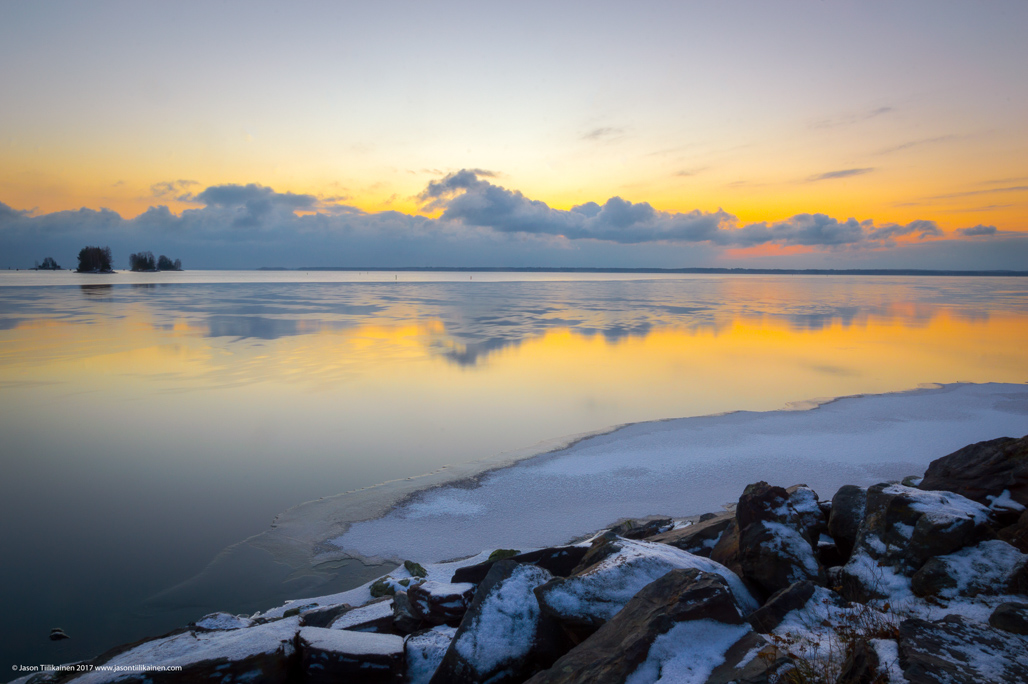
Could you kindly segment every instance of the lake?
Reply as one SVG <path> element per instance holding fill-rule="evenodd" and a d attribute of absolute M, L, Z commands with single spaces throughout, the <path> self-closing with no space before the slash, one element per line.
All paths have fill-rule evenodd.
<path fill-rule="evenodd" d="M 202 571 L 226 547 L 266 530 L 276 515 L 303 502 L 519 450 L 564 437 L 633 422 L 742 410 L 765 411 L 819 398 L 905 390 L 927 383 L 1028 382 L 1028 278 L 417 272 L 196 272 L 83 276 L 67 272 L 0 272 L 0 438 L 2 442 L 0 601 L 4 607 L 1 666 L 65 662 L 180 625 L 216 608 L 252 611 L 282 598 L 265 587 L 241 584 L 227 606 L 210 596 L 174 605 L 152 599 Z M 49 643 L 49 628 L 60 626 L 73 638 Z"/>

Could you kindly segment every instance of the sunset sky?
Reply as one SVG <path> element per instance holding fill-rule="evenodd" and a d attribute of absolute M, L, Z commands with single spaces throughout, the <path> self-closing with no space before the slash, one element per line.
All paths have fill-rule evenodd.
<path fill-rule="evenodd" d="M 120 268 L 132 251 L 170 252 L 193 268 L 325 265 L 356 266 L 724 266 L 958 268 L 1028 268 L 1028 10 L 1024 0 L 979 2 L 757 2 L 364 3 L 330 2 L 0 2 L 0 267 L 26 267 L 50 254 L 67 267 L 87 241 L 111 245 Z"/>

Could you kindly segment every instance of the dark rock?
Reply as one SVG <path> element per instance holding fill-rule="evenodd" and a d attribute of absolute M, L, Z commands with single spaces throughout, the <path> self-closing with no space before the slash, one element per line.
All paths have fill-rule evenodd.
<path fill-rule="evenodd" d="M 456 632 L 456 628 L 444 626 L 437 626 L 430 629 L 422 630 L 409 636 L 404 642 L 405 668 L 405 681 L 409 684 L 424 684 L 430 681 L 432 677 L 437 670 Z"/>
<path fill-rule="evenodd" d="M 1028 436 L 1018 439 L 1006 437 L 969 445 L 953 453 L 931 462 L 919 487 L 924 490 L 943 490 L 953 492 L 987 506 L 990 502 L 989 498 L 1001 495 L 1004 490 L 1008 490 L 1012 499 L 1023 506 L 1028 506 Z"/>
<path fill-rule="evenodd" d="M 880 660 L 876 651 L 866 639 L 858 639 L 850 650 L 837 678 L 834 684 L 884 684 L 885 680 L 878 670 L 880 664 Z"/>
<path fill-rule="evenodd" d="M 580 574 L 589 568 L 597 565 L 620 549 L 619 538 L 615 533 L 608 531 L 595 537 L 579 562 L 572 571 L 571 575 Z"/>
<path fill-rule="evenodd" d="M 60 628 L 54 628 L 50 630 L 49 639 L 52 641 L 56 641 L 65 640 L 71 638 Z"/>
<path fill-rule="evenodd" d="M 564 577 L 571 574 L 587 552 L 588 547 L 572 546 L 563 546 L 543 549 L 516 555 L 510 558 L 516 562 L 535 565 L 546 570 L 556 576 Z M 475 584 L 481 582 L 496 561 L 492 560 L 478 564 L 463 567 L 456 570 L 450 583 L 462 583 L 469 582 Z"/>
<path fill-rule="evenodd" d="M 736 509 L 736 521 L 741 531 L 751 524 L 759 521 L 768 522 L 782 522 L 782 516 L 780 512 L 785 508 L 789 498 L 789 494 L 784 488 L 770 485 L 766 482 L 760 481 L 746 487 L 738 502 Z"/>
<path fill-rule="evenodd" d="M 644 539 L 668 530 L 674 523 L 672 519 L 668 518 L 662 518 L 650 520 L 625 520 L 609 530 L 624 538 L 637 540 Z"/>
<path fill-rule="evenodd" d="M 315 608 L 304 612 L 301 616 L 301 625 L 306 626 L 328 628 L 337 618 L 353 609 L 349 604 L 340 604 L 338 605 Z"/>
<path fill-rule="evenodd" d="M 828 533 L 835 542 L 844 558 L 848 559 L 852 552 L 861 523 L 863 521 L 867 497 L 867 488 L 850 485 L 845 485 L 837 491 L 832 500 L 831 516 L 828 521 Z"/>
<path fill-rule="evenodd" d="M 418 578 L 427 578 L 427 572 L 423 566 L 415 562 L 406 559 L 403 564 L 408 573 L 413 577 Z"/>
<path fill-rule="evenodd" d="M 497 549 L 491 552 L 487 560 L 495 562 L 496 561 L 511 558 L 518 555 L 520 551 L 516 549 Z"/>
<path fill-rule="evenodd" d="M 493 684 L 521 681 L 534 672 L 549 666 L 570 644 L 563 639 L 559 626 L 541 612 L 533 594 L 533 589 L 551 578 L 551 574 L 541 568 L 508 560 L 497 561 L 479 585 L 474 598 L 431 682 L 436 684 L 489 682 Z"/>
<path fill-rule="evenodd" d="M 646 542 L 665 543 L 693 554 L 702 556 L 709 557 L 723 534 L 732 525 L 735 515 L 729 511 L 718 515 L 711 514 L 707 519 L 679 529 L 666 531 L 646 538 Z"/>
<path fill-rule="evenodd" d="M 997 535 L 1000 539 L 1006 541 L 1023 552 L 1028 553 L 1028 510 L 1021 513 L 1016 522 L 998 530 Z"/>
<path fill-rule="evenodd" d="M 818 562 L 825 568 L 840 566 L 844 564 L 849 559 L 840 550 L 836 543 L 823 539 L 816 545 L 816 553 Z"/>
<path fill-rule="evenodd" d="M 758 587 L 766 596 L 786 588 L 797 582 L 808 580 L 824 586 L 825 580 L 824 570 L 820 565 L 809 542 L 793 527 L 779 523 L 758 521 L 749 525 L 742 531 L 739 541 L 739 560 L 743 577 Z"/>
<path fill-rule="evenodd" d="M 391 633 L 398 632 L 394 626 L 395 613 L 394 606 L 394 597 L 383 597 L 358 607 L 342 612 L 326 625 L 315 625 L 308 622 L 307 613 L 300 615 L 303 626 L 325 627 L 333 629 L 343 629 L 362 632 Z M 316 618 L 318 622 L 322 622 L 321 618 Z"/>
<path fill-rule="evenodd" d="M 920 596 L 969 597 L 1007 593 L 1017 593 L 1028 570 L 1028 555 L 1023 554 L 1011 545 L 999 540 L 990 540 L 945 556 L 938 556 L 930 559 L 913 575 L 911 586 L 914 593 Z"/>
<path fill-rule="evenodd" d="M 743 573 L 739 557 L 739 528 L 736 521 L 732 520 L 715 545 L 710 554 L 710 559 L 723 565 L 741 577 Z"/>
<path fill-rule="evenodd" d="M 312 684 L 333 684 L 340 681 L 357 681 L 371 683 L 401 682 L 403 677 L 404 651 L 403 638 L 395 635 L 364 633 L 313 627 L 305 627 L 300 630 L 298 638 L 301 668 L 304 682 Z"/>
<path fill-rule="evenodd" d="M 815 593 L 818 585 L 810 581 L 801 581 L 773 594 L 764 605 L 747 618 L 748 622 L 757 632 L 768 634 L 779 625 L 788 613 L 803 608 Z"/>
<path fill-rule="evenodd" d="M 469 607 L 475 592 L 475 585 L 469 583 L 447 584 L 432 581 L 428 581 L 410 588 L 407 595 L 414 613 L 423 620 L 434 625 L 447 624 L 454 626 L 458 625 Z"/>
<path fill-rule="evenodd" d="M 800 680 L 789 679 L 789 673 L 796 669 L 794 665 L 786 656 L 779 657 L 769 664 L 765 657 L 770 646 L 765 638 L 755 632 L 749 632 L 726 650 L 723 663 L 713 669 L 704 684 L 791 684 Z"/>
<path fill-rule="evenodd" d="M 411 634 L 421 629 L 426 626 L 419 613 L 415 612 L 409 599 L 407 592 L 398 592 L 393 596 L 392 607 L 392 628 L 401 634 Z"/>
<path fill-rule="evenodd" d="M 989 619 L 989 624 L 998 629 L 1021 635 L 1028 635 L 1028 603 L 1009 602 L 1001 604 L 994 610 Z"/>
<path fill-rule="evenodd" d="M 1028 683 L 1028 642 L 1018 636 L 977 623 L 968 622 L 954 614 L 941 620 L 932 622 L 918 619 L 909 619 L 902 622 L 899 628 L 899 664 L 906 679 L 912 684 L 979 684 L 983 682 Z"/>

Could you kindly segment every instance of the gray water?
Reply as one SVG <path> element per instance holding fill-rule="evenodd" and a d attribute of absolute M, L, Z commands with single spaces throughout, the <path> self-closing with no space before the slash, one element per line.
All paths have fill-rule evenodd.
<path fill-rule="evenodd" d="M 532 445 L 540 441 L 629 422 L 738 410 L 769 410 L 812 398 L 900 390 L 931 382 L 1028 382 L 1023 340 L 1028 336 L 1028 278 L 728 276 L 601 274 L 191 272 L 105 276 L 31 273 L 0 274 L 0 437 L 2 441 L 0 603 L 3 607 L 0 666 L 65 662 L 177 626 L 215 609 L 250 611 L 275 604 L 282 591 L 248 584 L 242 567 L 223 603 L 213 596 L 184 606 L 148 600 L 201 571 L 224 547 L 265 530 L 277 514 L 299 503 Z M 73 639 L 49 643 L 47 633 L 58 625 Z"/>

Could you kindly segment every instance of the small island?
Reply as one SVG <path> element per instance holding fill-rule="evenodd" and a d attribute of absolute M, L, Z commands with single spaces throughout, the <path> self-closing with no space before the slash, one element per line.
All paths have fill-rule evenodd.
<path fill-rule="evenodd" d="M 110 248 L 106 246 L 102 248 L 98 246 L 88 246 L 81 249 L 78 255 L 78 265 L 77 272 L 82 273 L 113 273 L 112 260 L 112 254 Z"/>
<path fill-rule="evenodd" d="M 57 263 L 53 258 L 48 256 L 44 259 L 42 263 L 36 261 L 35 268 L 37 270 L 63 270 L 61 266 L 57 264 Z"/>
<path fill-rule="evenodd" d="M 162 254 L 156 261 L 151 251 L 143 251 L 145 252 L 134 253 L 130 255 L 130 270 L 134 272 L 183 271 L 181 262 L 178 258 L 173 261 L 168 257 Z"/>

